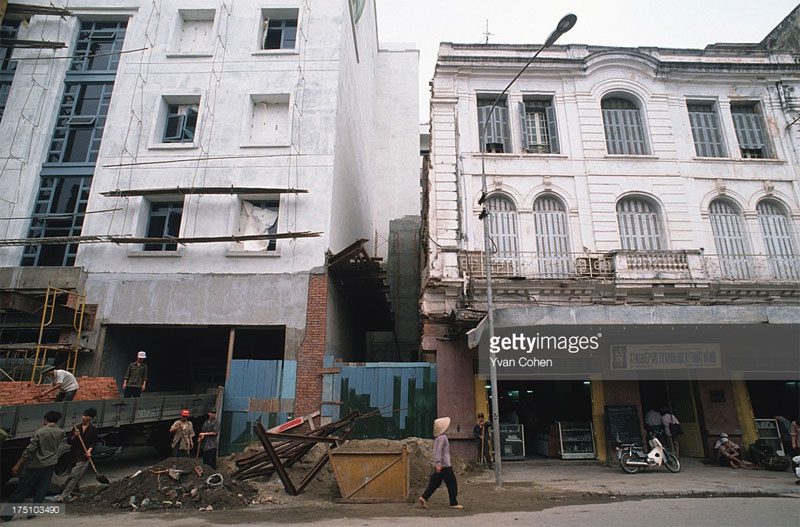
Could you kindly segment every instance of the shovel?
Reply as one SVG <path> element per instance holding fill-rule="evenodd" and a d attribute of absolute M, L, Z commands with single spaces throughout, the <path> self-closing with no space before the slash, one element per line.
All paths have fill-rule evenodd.
<path fill-rule="evenodd" d="M 110 482 L 106 476 L 99 474 L 92 459 L 88 454 L 88 449 L 87 449 L 82 437 L 79 432 L 78 436 L 77 436 L 85 453 L 87 456 L 87 460 L 92 468 L 96 476 L 97 481 L 102 484 L 109 484 Z M 74 429 L 77 430 L 77 428 Z"/>

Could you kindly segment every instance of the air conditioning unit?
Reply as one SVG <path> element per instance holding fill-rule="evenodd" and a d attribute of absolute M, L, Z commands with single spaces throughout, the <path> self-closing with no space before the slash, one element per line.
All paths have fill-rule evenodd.
<path fill-rule="evenodd" d="M 588 256 L 584 257 L 577 257 L 575 263 L 575 271 L 578 276 L 591 276 L 595 277 L 600 276 L 609 276 L 613 271 L 610 259 L 602 257 L 592 256 Z"/>

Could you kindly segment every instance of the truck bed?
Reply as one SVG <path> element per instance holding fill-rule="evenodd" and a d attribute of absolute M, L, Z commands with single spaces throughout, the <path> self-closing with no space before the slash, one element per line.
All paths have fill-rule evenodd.
<path fill-rule="evenodd" d="M 45 413 L 51 410 L 59 411 L 63 416 L 59 424 L 63 428 L 68 428 L 81 422 L 81 417 L 85 409 L 92 407 L 97 410 L 97 415 L 93 421 L 98 430 L 117 428 L 123 426 L 151 423 L 180 418 L 181 409 L 189 409 L 193 418 L 203 416 L 208 409 L 214 407 L 217 395 L 213 393 L 153 396 L 145 396 L 138 398 L 123 398 L 61 402 L 7 406 L 0 407 L 0 425 L 9 435 L 7 441 L 29 438 L 35 430 L 42 426 Z"/>

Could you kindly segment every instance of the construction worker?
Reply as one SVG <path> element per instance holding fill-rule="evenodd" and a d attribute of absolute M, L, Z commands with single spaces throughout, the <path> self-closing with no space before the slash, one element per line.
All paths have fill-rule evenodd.
<path fill-rule="evenodd" d="M 212 408 L 208 410 L 208 419 L 203 424 L 199 436 L 199 443 L 198 448 L 200 448 L 202 453 L 203 463 L 215 469 L 217 468 L 217 455 L 218 445 L 219 423 L 216 417 L 216 408 Z"/>
<path fill-rule="evenodd" d="M 192 422 L 189 420 L 190 414 L 188 409 L 181 410 L 181 418 L 173 423 L 169 430 L 173 434 L 172 445 L 172 457 L 191 457 L 190 453 L 193 447 L 193 439 L 195 435 Z"/>
<path fill-rule="evenodd" d="M 75 463 L 60 494 L 54 498 L 54 501 L 63 502 L 68 502 L 77 499 L 72 494 L 89 466 L 89 459 L 97 442 L 97 430 L 92 421 L 97 414 L 96 410 L 90 407 L 84 410 L 81 424 L 74 428 L 71 435 L 67 440 L 71 447 L 71 455 Z"/>
<path fill-rule="evenodd" d="M 124 397 L 140 397 L 141 393 L 145 391 L 148 378 L 148 367 L 144 362 L 146 355 L 146 351 L 139 351 L 135 362 L 129 364 L 124 377 L 122 385 Z"/>
<path fill-rule="evenodd" d="M 45 398 L 52 392 L 58 390 L 59 392 L 55 400 L 56 402 L 63 401 L 72 401 L 80 387 L 74 375 L 66 370 L 56 369 L 51 365 L 45 365 L 42 369 L 42 374 L 51 379 L 53 386 L 42 393 L 40 397 Z"/>
<path fill-rule="evenodd" d="M 19 460 L 11 469 L 11 475 L 16 476 L 24 466 L 25 470 L 20 479 L 18 487 L 8 500 L 9 503 L 21 503 L 29 497 L 33 497 L 33 503 L 42 503 L 47 492 L 58 458 L 59 447 L 64 439 L 64 431 L 56 424 L 62 419 L 62 413 L 50 410 L 44 416 L 44 425 L 35 431 Z M 8 522 L 13 515 L 3 515 L 0 519 Z"/>

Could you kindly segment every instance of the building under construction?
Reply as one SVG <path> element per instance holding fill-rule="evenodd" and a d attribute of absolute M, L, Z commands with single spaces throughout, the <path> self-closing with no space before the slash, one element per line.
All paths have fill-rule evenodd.
<path fill-rule="evenodd" d="M 121 377 L 138 350 L 146 350 L 150 372 L 148 392 L 196 392 L 226 386 L 227 442 L 247 441 L 249 423 L 259 418 L 268 424 L 320 409 L 324 356 L 352 361 L 369 359 L 371 342 L 381 342 L 380 353 L 407 357 L 418 339 L 416 295 L 406 296 L 406 325 L 414 330 L 399 336 L 395 329 L 399 283 L 417 285 L 415 255 L 419 209 L 417 50 L 378 43 L 375 1 L 317 0 L 244 1 L 126 0 L 114 3 L 74 0 L 65 11 L 44 2 L 15 2 L 5 10 L 0 43 L 0 372 L 3 381 L 37 380 L 40 367 L 49 363 L 86 375 Z M 403 254 L 413 266 L 393 265 L 392 257 Z"/>

